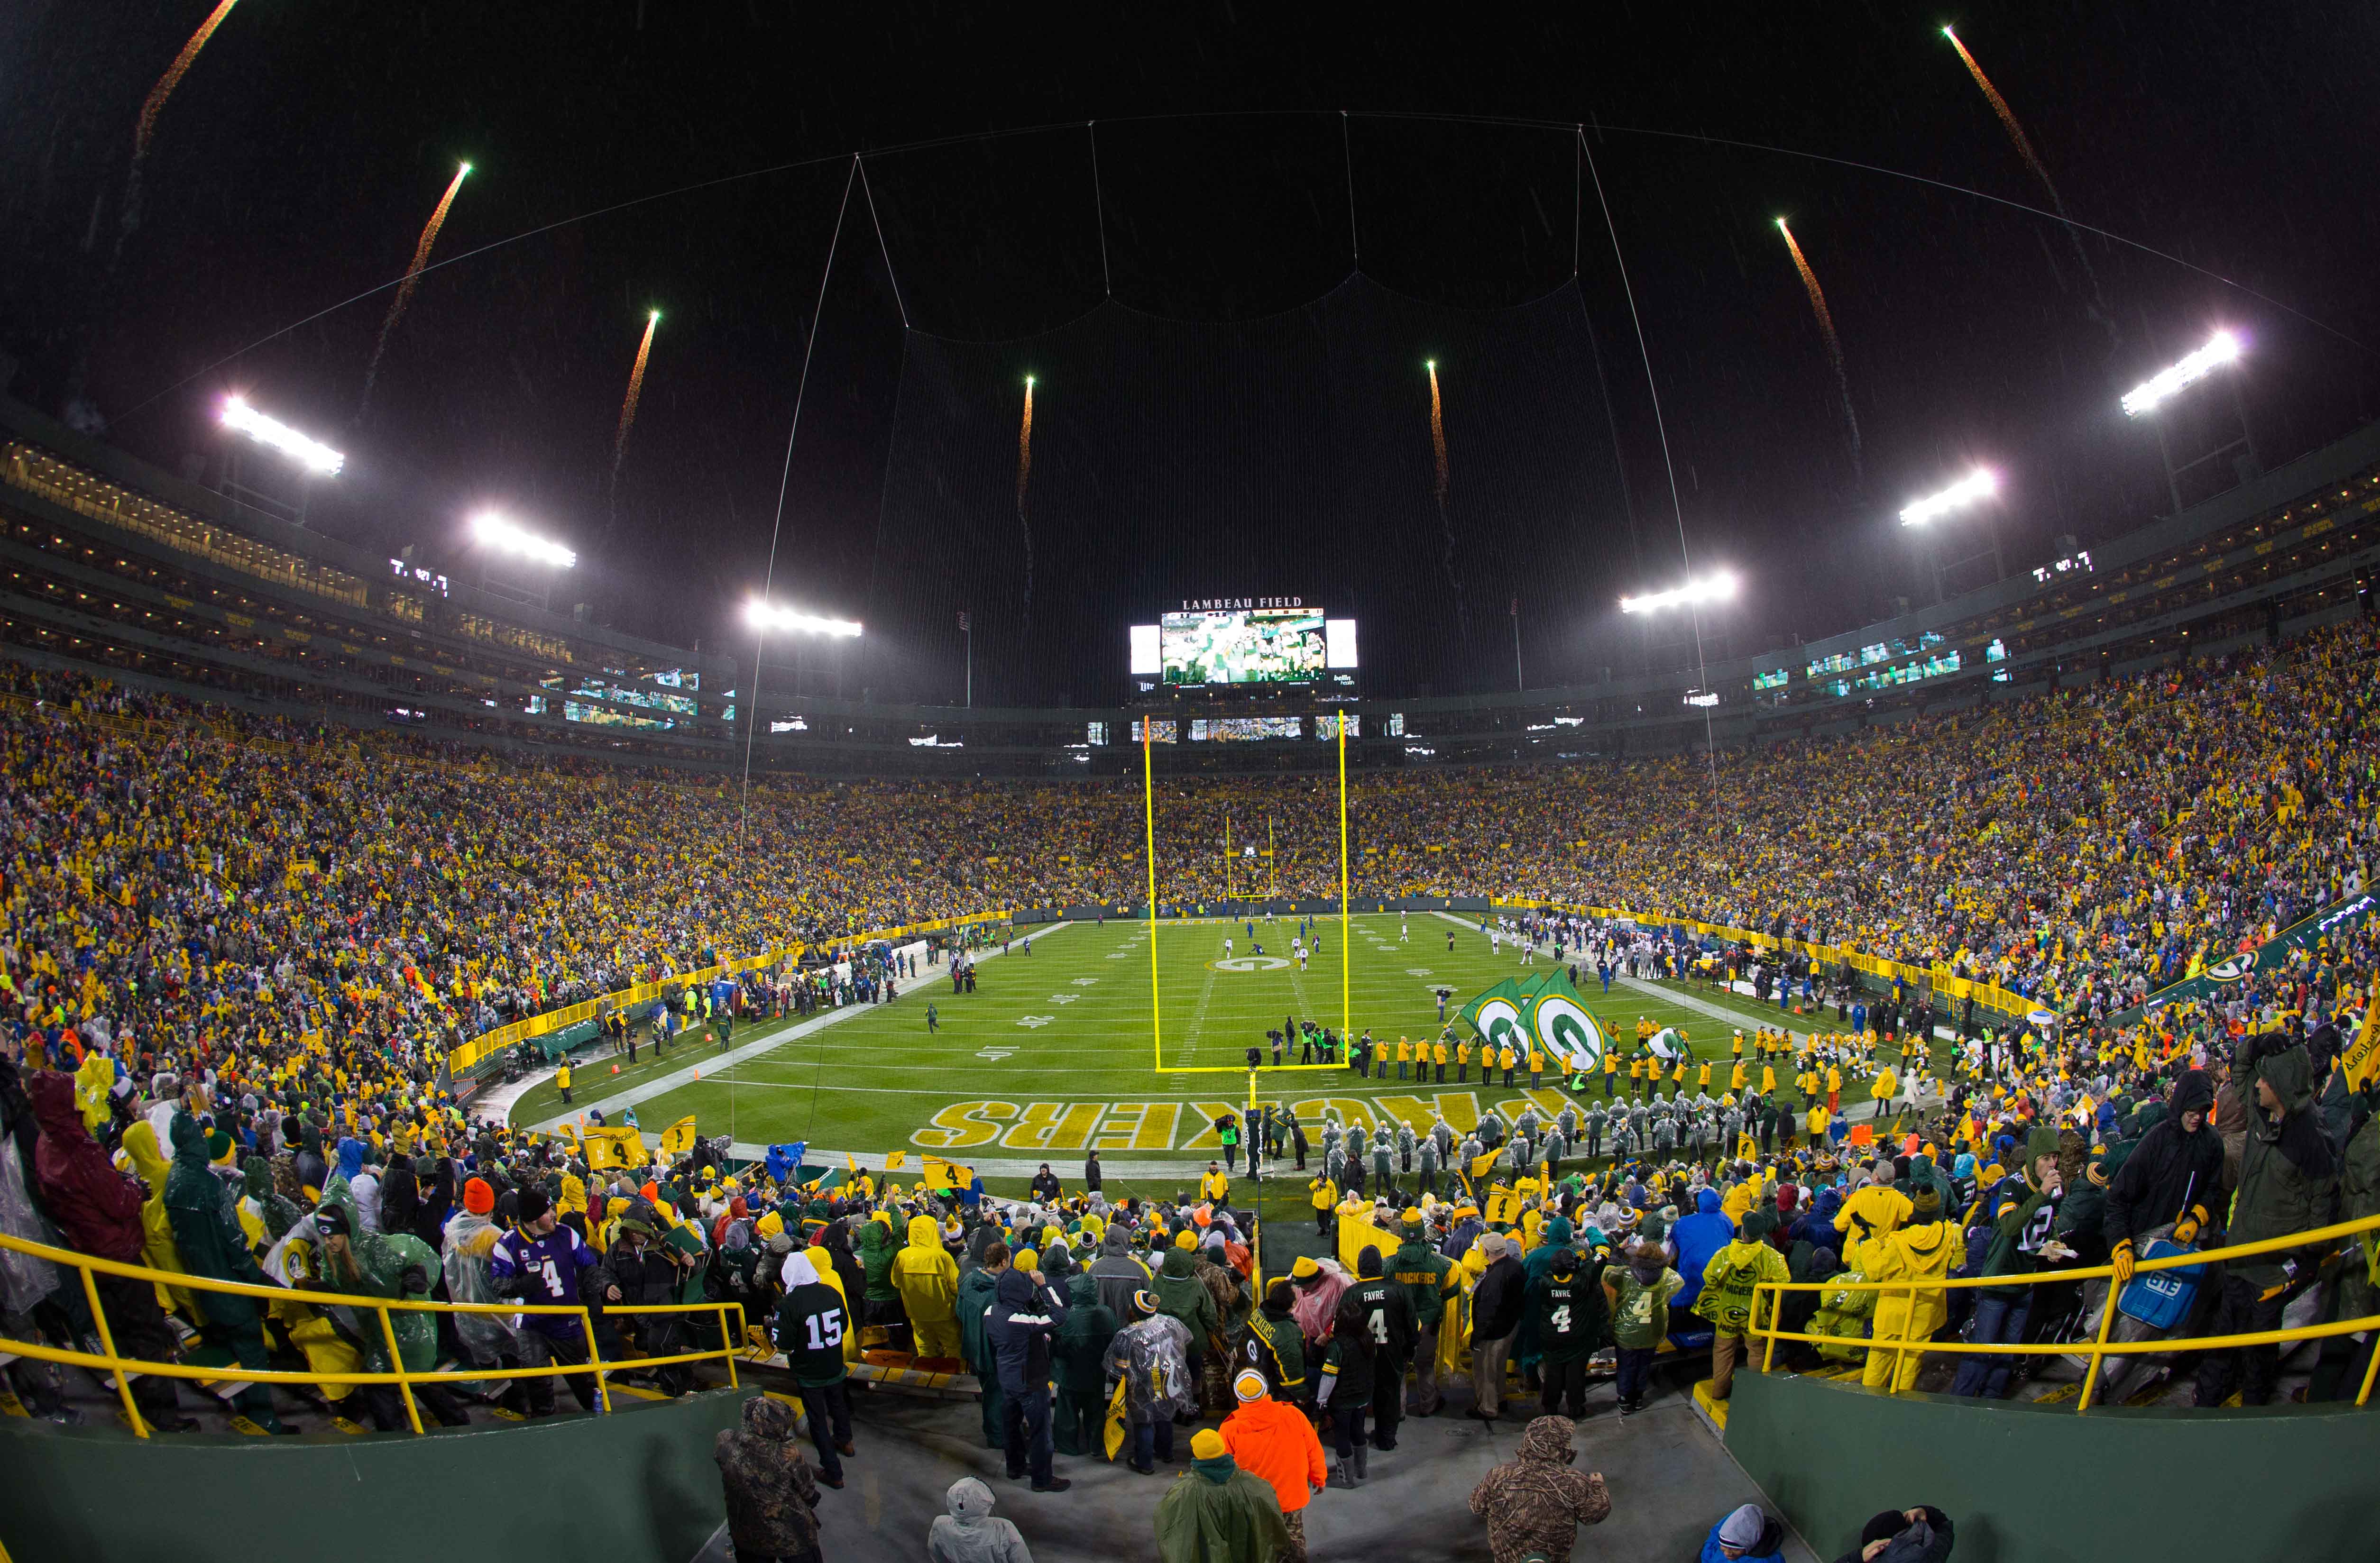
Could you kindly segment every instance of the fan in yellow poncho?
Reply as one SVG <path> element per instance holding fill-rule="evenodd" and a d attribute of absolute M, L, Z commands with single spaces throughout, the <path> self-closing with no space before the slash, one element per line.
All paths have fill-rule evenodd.
<path fill-rule="evenodd" d="M 1905 1282 L 1940 1279 L 1964 1251 L 1956 1224 L 1943 1219 L 1940 1190 L 1930 1182 L 1915 1184 L 1909 1223 L 1872 1238 L 1847 1244 L 1844 1258 L 1869 1281 Z M 1877 1293 L 1873 1324 L 1873 1342 L 1863 1376 L 1863 1384 L 1904 1391 L 1913 1384 L 1925 1354 L 1922 1345 L 1948 1321 L 1947 1301 L 1943 1290 L 1918 1288 L 1913 1292 L 1888 1290 Z M 1899 1341 L 1921 1342 L 1917 1349 L 1899 1353 L 1883 1348 Z"/>
<path fill-rule="evenodd" d="M 152 1269 L 175 1273 L 185 1271 L 164 1202 L 164 1190 L 171 1167 L 159 1149 L 154 1126 L 144 1118 L 128 1127 L 121 1145 L 134 1173 L 150 1190 L 141 1210 L 143 1234 L 142 1262 Z M 177 1311 L 195 1323 L 201 1321 L 195 1294 L 186 1289 L 160 1287 L 159 1304 L 168 1311 Z"/>
<path fill-rule="evenodd" d="M 902 1300 L 916 1339 L 916 1357 L 956 1359 L 962 1354 L 954 1310 L 957 1281 L 956 1263 L 942 1246 L 939 1225 L 931 1217 L 917 1216 L 909 1221 L 906 1244 L 893 1261 L 890 1278 Z"/>

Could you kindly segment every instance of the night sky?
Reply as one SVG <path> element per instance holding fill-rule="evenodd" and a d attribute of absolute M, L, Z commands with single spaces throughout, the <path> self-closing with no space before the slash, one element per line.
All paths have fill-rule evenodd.
<path fill-rule="evenodd" d="M 1846 629 L 1924 591 L 1896 510 L 1983 460 L 2003 473 L 2002 537 L 2011 569 L 2140 524 L 2168 506 L 2155 439 L 2116 411 L 2119 394 L 2225 325 L 2250 341 L 2239 383 L 2268 466 L 2374 416 L 2380 276 L 2380 14 L 2349 4 L 1912 7 L 1180 8 L 1158 24 L 1110 6 L 476 6 L 239 0 L 159 115 L 130 225 L 126 196 L 141 101 L 211 7 L 204 0 L 16 0 L 0 20 L 0 351 L 16 361 L 12 393 L 168 466 L 220 448 L 211 415 L 234 389 L 350 454 L 347 472 L 315 494 L 311 522 L 363 547 L 457 558 L 464 516 L 492 503 L 581 551 L 567 596 L 624 628 L 682 643 L 749 645 L 735 611 L 764 571 L 807 338 L 817 338 L 783 508 L 777 596 L 871 624 L 849 682 L 892 699 L 958 696 L 957 608 L 976 613 L 979 699 L 1097 702 L 1123 693 L 1123 628 L 1185 595 L 1306 593 L 1361 617 L 1372 690 L 1510 688 L 1515 598 L 1531 685 L 1581 679 L 1633 655 L 1612 600 L 1680 574 L 1680 531 L 1630 307 L 1571 126 L 1585 122 L 1643 322 L 1694 564 L 1736 567 L 1755 589 L 1712 630 L 1734 652 Z M 1975 196 L 1725 139 L 1879 165 L 2041 208 L 2052 201 L 1938 30 L 1948 21 L 2003 92 L 2071 215 L 2235 280 L 2287 309 L 2168 260 Z M 474 163 L 431 259 L 502 245 L 423 277 L 361 413 L 365 374 L 391 294 L 378 291 L 212 369 L 249 343 L 398 276 L 458 159 Z M 1849 409 L 1774 218 L 1790 217 L 1840 332 Z M 612 439 L 637 342 L 650 309 L 664 311 L 615 493 Z M 1441 358 L 1451 499 L 1436 509 L 1423 357 Z M 1017 515 L 1015 430 L 1024 372 L 1041 381 L 1028 515 Z M 820 310 L 820 276 L 856 149 L 868 152 Z M 1020 566 L 1026 528 L 1035 546 L 1030 617 Z"/>

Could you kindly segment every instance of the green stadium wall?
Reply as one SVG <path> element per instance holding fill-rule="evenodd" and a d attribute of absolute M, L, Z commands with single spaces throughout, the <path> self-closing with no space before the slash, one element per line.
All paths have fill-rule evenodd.
<path fill-rule="evenodd" d="M 2380 1526 L 2370 1508 L 2380 1460 L 2380 1416 L 2348 1405 L 2334 1412 L 2293 1406 L 2227 1411 L 2120 1409 L 2077 1414 L 2073 1409 L 1930 1395 L 1884 1396 L 1821 1378 L 1738 1373 L 1725 1436 L 1731 1455 L 1825 1559 L 1853 1550 L 1862 1526 L 1879 1510 L 1930 1503 L 1953 1520 L 1956 1563 L 2107 1563 L 2126 1558 L 2312 1559 L 2380 1557 Z"/>
<path fill-rule="evenodd" d="M 58 1427 L 39 1419 L 0 1419 L 0 1469 L 7 1472 L 0 1513 L 0 1542 L 18 1563 L 72 1558 L 170 1558 L 175 1563 L 414 1563 L 437 1555 L 523 1559 L 586 1556 L 680 1563 L 694 1557 L 725 1517 L 721 1482 L 711 1453 L 715 1433 L 737 1424 L 751 1389 L 704 1392 L 662 1404 L 617 1399 L 612 1417 L 568 1416 L 520 1425 L 478 1426 L 415 1436 L 163 1436 L 144 1441 L 113 1426 Z"/>

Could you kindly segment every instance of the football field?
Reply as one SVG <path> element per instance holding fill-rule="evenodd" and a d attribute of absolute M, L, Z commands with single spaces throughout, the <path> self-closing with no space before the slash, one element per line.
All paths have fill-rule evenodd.
<path fill-rule="evenodd" d="M 580 1053 L 573 1114 L 601 1106 L 613 1122 L 631 1105 L 648 1135 L 691 1113 L 703 1135 L 730 1134 L 741 1148 L 807 1140 L 814 1161 L 855 1153 L 868 1167 L 902 1151 L 914 1170 L 923 1152 L 944 1156 L 1003 1180 L 1029 1173 L 1043 1159 L 1075 1186 L 1086 1150 L 1098 1147 L 1112 1183 L 1176 1179 L 1220 1154 L 1213 1119 L 1246 1105 L 1245 1049 L 1293 1016 L 1341 1028 L 1342 969 L 1354 1031 L 1389 1041 L 1438 1036 L 1439 987 L 1451 989 L 1447 1015 L 1495 981 L 1553 970 L 1548 954 L 1525 966 L 1509 939 L 1499 953 L 1476 926 L 1431 914 L 1354 916 L 1345 941 L 1336 917 L 1312 927 L 1322 946 L 1301 971 L 1288 954 L 1297 921 L 1163 920 L 1154 932 L 1163 1065 L 1214 1072 L 1161 1073 L 1152 1049 L 1150 931 L 1148 923 L 1062 924 L 979 963 L 976 992 L 954 995 L 943 966 L 911 981 L 894 1001 L 738 1029 L 725 1056 L 697 1029 L 657 1061 L 646 1051 L 634 1068 L 605 1053 Z M 1257 1088 L 1262 1100 L 1293 1104 L 1314 1134 L 1326 1106 L 1350 1122 L 1402 1119 L 1426 1127 L 1435 1108 L 1460 1132 L 1490 1105 L 1513 1115 L 1529 1093 L 1525 1070 L 1510 1088 L 1447 1065 L 1446 1080 L 1357 1078 L 1344 1064 L 1273 1070 L 1269 1048 Z M 1708 988 L 1615 983 L 1606 996 L 1587 970 L 1579 989 L 1606 1036 L 1633 1049 L 1637 1017 L 1684 1030 L 1696 1055 L 1718 1059 L 1713 1095 L 1724 1087 L 1730 1030 L 1778 1022 L 1779 1011 Z M 550 1083 L 540 1083 L 514 1105 L 514 1121 L 545 1127 L 565 1112 Z M 1558 1109 L 1557 1078 L 1549 1072 L 1537 1101 Z"/>

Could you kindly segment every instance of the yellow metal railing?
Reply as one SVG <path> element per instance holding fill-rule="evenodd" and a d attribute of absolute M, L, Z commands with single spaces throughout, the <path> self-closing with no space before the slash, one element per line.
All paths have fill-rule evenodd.
<path fill-rule="evenodd" d="M 731 1389 L 738 1385 L 734 1354 L 746 1331 L 743 1305 L 733 1302 L 644 1305 L 604 1305 L 605 1315 L 710 1313 L 718 1315 L 722 1345 L 715 1349 L 604 1362 L 592 1323 L 595 1311 L 584 1305 L 445 1302 L 376 1298 L 321 1290 L 224 1281 L 180 1272 L 165 1272 L 35 1243 L 0 1233 L 0 1247 L 78 1270 L 102 1349 L 98 1354 L 0 1337 L 0 1350 L 29 1359 L 100 1371 L 113 1377 L 129 1424 L 138 1436 L 149 1437 L 149 1427 L 134 1402 L 129 1374 L 213 1382 L 306 1385 L 396 1385 L 414 1434 L 424 1432 L 413 1385 L 593 1375 L 603 1412 L 612 1411 L 608 1372 L 639 1372 L 655 1367 L 708 1361 L 724 1363 Z M 95 1280 L 101 1273 L 176 1289 L 375 1313 L 393 1372 L 319 1372 L 200 1365 L 128 1358 L 118 1355 Z M 535 1367 L 492 1367 L 440 1372 L 407 1371 L 390 1315 L 395 1311 L 447 1314 L 564 1315 L 578 1319 L 588 1351 L 588 1361 Z"/>
<path fill-rule="evenodd" d="M 2380 1314 L 2290 1328 L 2209 1337 L 2159 1337 L 2132 1342 L 2107 1339 L 2118 1312 L 2113 1266 L 2102 1266 L 1985 1277 L 1882 1281 L 1761 1282 L 1755 1286 L 1750 1336 L 1767 1340 L 1761 1371 L 1770 1371 L 1779 1340 L 1843 1347 L 1860 1343 L 1852 1338 L 1783 1331 L 1774 1325 L 1785 1291 L 1868 1290 L 1907 1300 L 1913 1310 L 1918 1295 L 1959 1289 L 1997 1289 L 2109 1280 L 2110 1291 L 2093 1343 L 2077 1412 L 2090 1409 L 2104 1357 L 2216 1351 L 2326 1339 L 2380 1328 Z M 2228 1248 L 2175 1254 L 2135 1262 L 2135 1273 L 2212 1265 L 2265 1254 L 2303 1252 L 2380 1232 L 2380 1215 Z M 1898 1382 L 1904 1361 L 1937 1350 L 1961 1355 L 2048 1356 L 2083 1354 L 2080 1342 L 1982 1343 L 1899 1337 L 1865 1338 L 1868 1351 L 1889 1351 L 1895 1364 L 1887 1384 Z M 2380 1350 L 2366 1367 L 2355 1404 L 2368 1403 L 2380 1368 Z M 2361 1244 L 2349 1244 L 2343 1261 L 2361 1262 Z"/>

